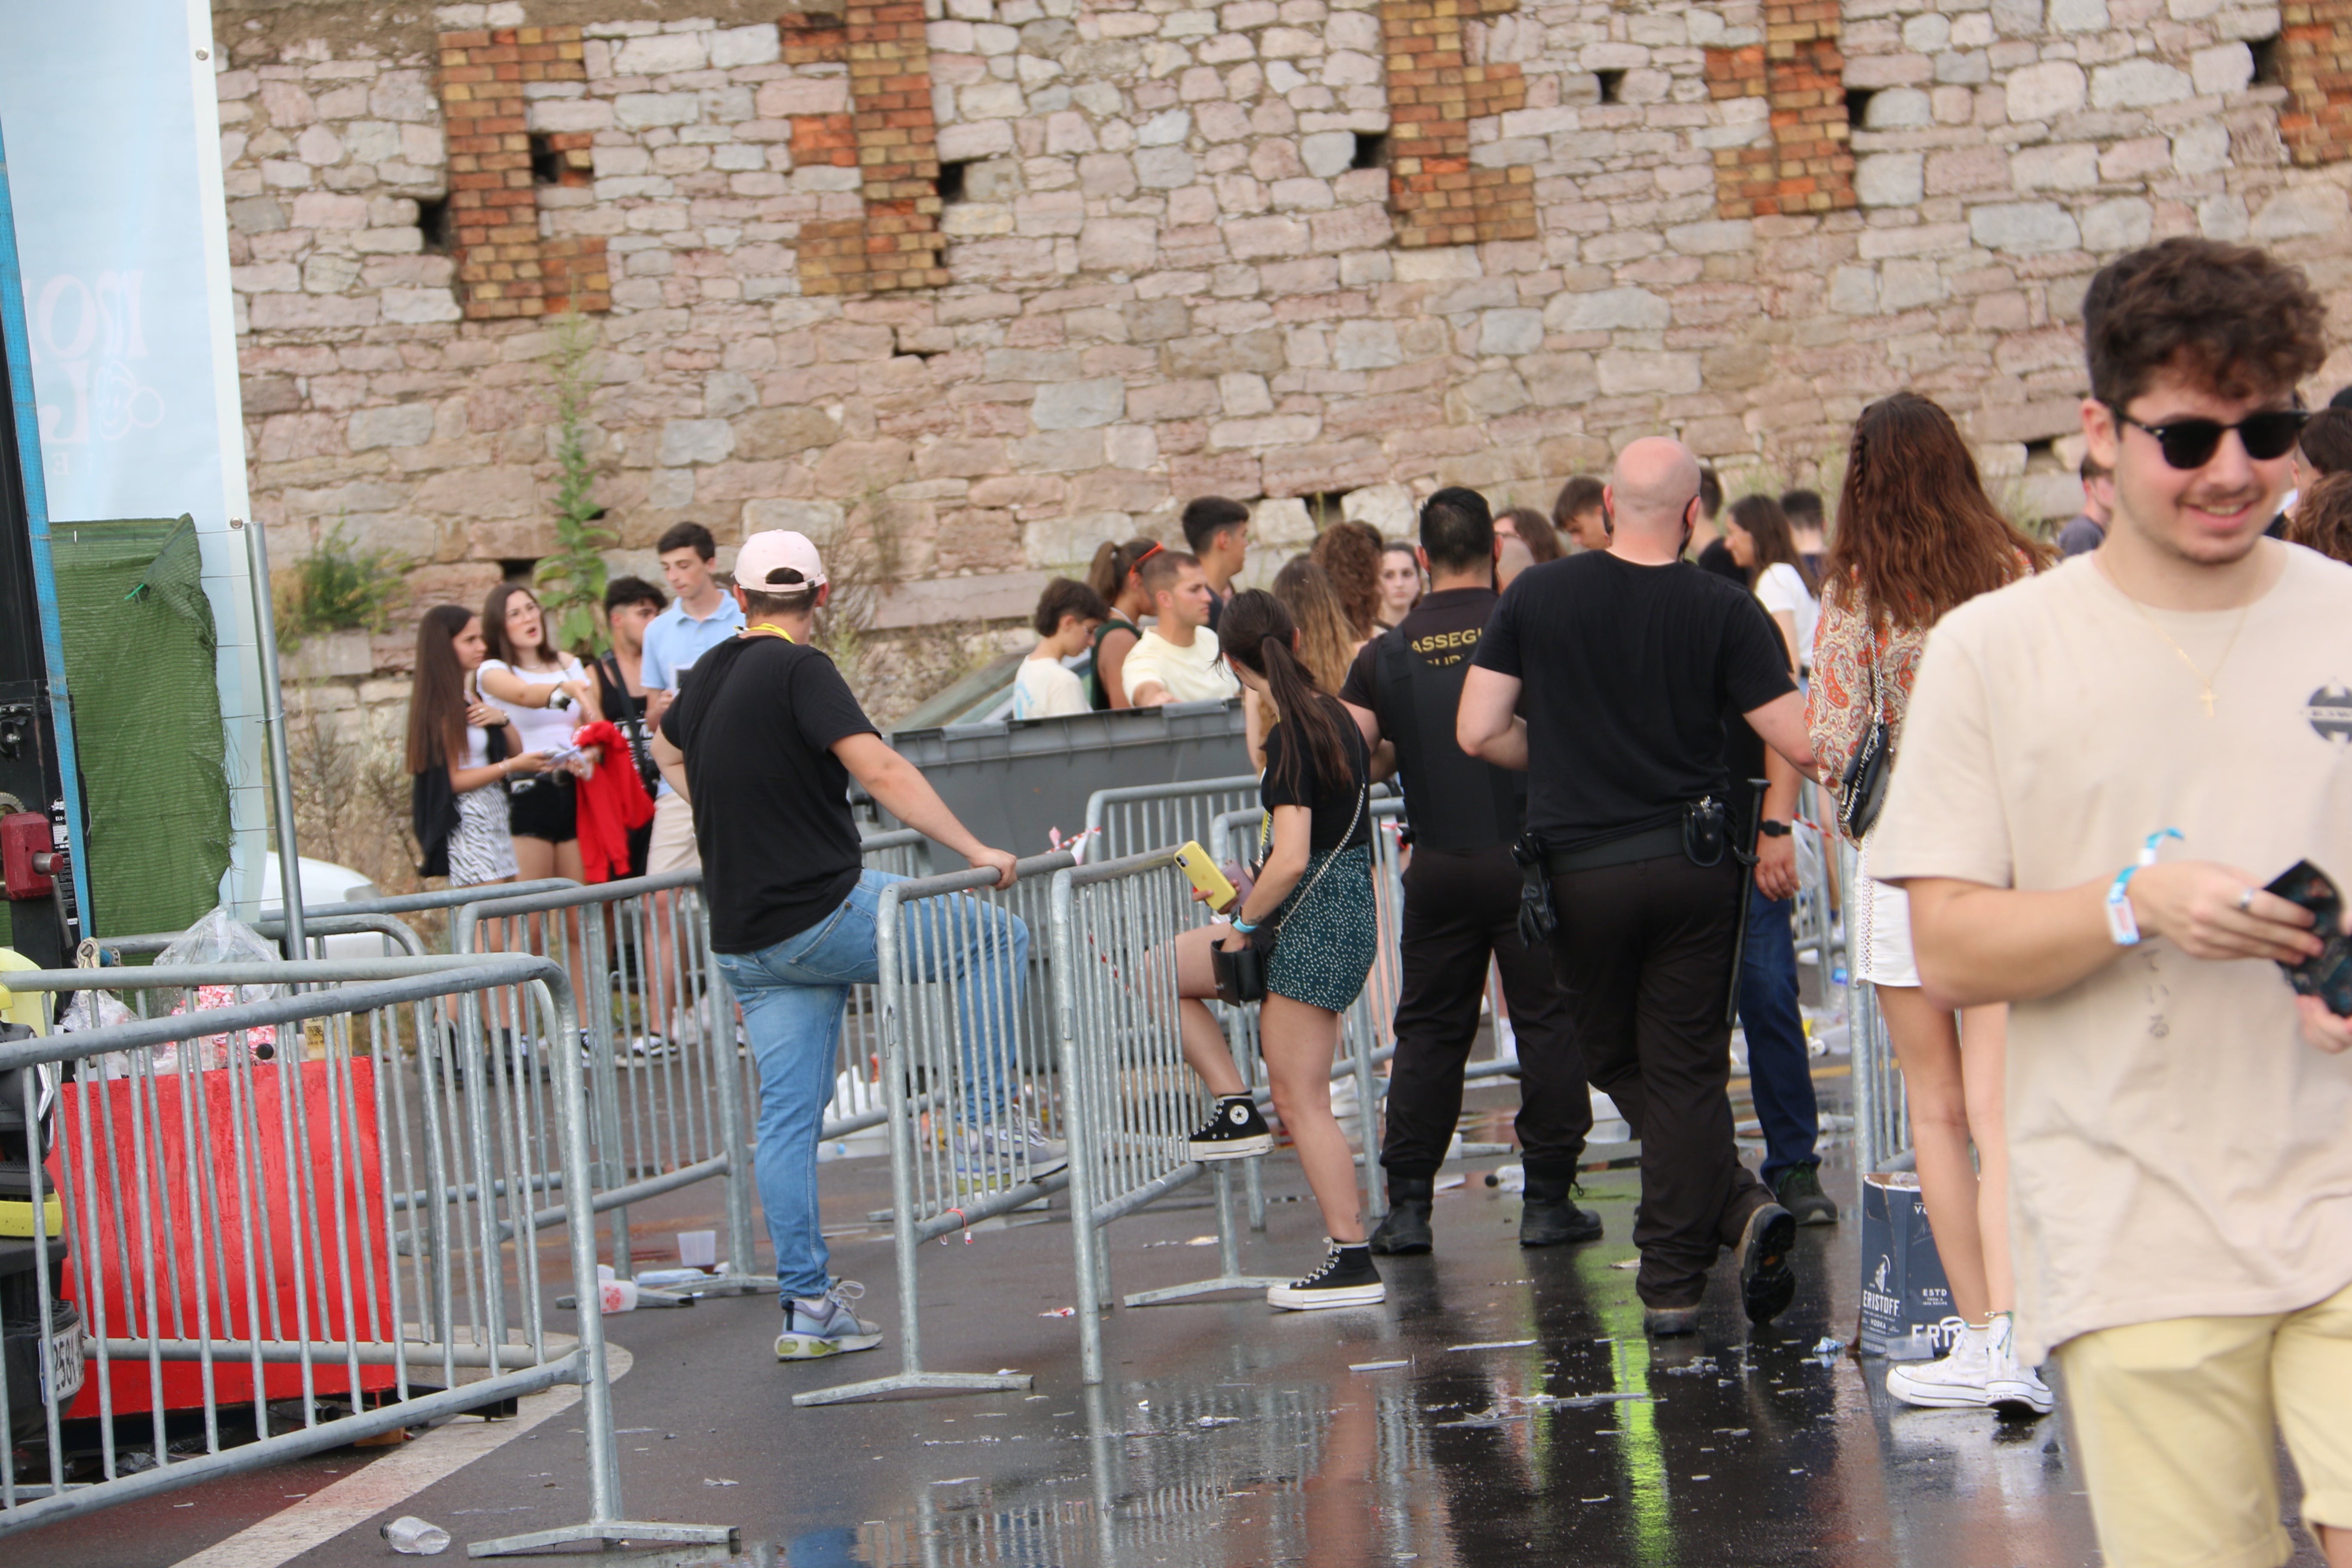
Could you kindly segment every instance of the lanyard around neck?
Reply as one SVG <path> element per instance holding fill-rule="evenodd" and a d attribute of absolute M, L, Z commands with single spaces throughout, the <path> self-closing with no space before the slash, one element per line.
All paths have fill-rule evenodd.
<path fill-rule="evenodd" d="M 789 632 L 772 623 L 760 623 L 744 628 L 744 636 L 771 635 L 796 645 L 796 640 Z"/>

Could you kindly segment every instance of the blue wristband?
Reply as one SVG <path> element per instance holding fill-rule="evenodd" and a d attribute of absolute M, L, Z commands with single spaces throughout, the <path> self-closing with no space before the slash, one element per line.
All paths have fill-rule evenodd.
<path fill-rule="evenodd" d="M 2137 869 L 2156 864 L 2160 844 L 2168 837 L 2178 840 L 2186 837 L 2178 829 L 2168 827 L 2148 835 L 2137 859 L 2119 871 L 2110 886 L 2105 899 L 2105 915 L 2112 941 L 2118 946 L 2137 946 L 2143 939 L 2128 900 L 2127 885 Z"/>
<path fill-rule="evenodd" d="M 1237 915 L 1232 919 L 1232 930 L 1240 934 L 1247 935 L 1255 931 L 1257 928 L 1256 924 L 1244 921 Z"/>

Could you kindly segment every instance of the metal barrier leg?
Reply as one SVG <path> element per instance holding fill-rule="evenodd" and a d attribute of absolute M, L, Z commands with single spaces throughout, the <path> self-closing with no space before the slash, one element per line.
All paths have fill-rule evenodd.
<path fill-rule="evenodd" d="M 1128 1307 L 1144 1307 L 1232 1290 L 1263 1290 L 1292 1282 L 1288 1277 L 1251 1276 L 1241 1273 L 1237 1238 L 1234 1233 L 1231 1161 L 1220 1161 L 1213 1165 L 1221 1272 L 1214 1278 L 1143 1291 L 1124 1298 Z"/>

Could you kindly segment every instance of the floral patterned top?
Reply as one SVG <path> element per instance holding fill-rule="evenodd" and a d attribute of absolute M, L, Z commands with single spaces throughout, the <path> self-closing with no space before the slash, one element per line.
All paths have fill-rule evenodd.
<path fill-rule="evenodd" d="M 1837 793 L 1874 719 L 1883 718 L 1889 727 L 1890 754 L 1899 748 L 1899 735 L 1927 633 L 1926 628 L 1896 630 L 1883 621 L 1873 627 L 1863 606 L 1845 607 L 1826 588 L 1822 596 L 1807 705 L 1808 730 L 1825 788 Z M 1877 712 L 1872 711 L 1874 667 Z"/>

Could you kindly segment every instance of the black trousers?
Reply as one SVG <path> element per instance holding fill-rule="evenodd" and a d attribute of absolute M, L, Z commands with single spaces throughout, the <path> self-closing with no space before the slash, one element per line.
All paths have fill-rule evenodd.
<path fill-rule="evenodd" d="M 1732 859 L 1705 869 L 1678 855 L 1553 877 L 1553 895 L 1559 920 L 1553 949 L 1585 1072 L 1612 1098 L 1643 1145 L 1641 1197 L 1633 1237 L 1642 1252 L 1637 1290 L 1646 1306 L 1675 1308 L 1696 1303 L 1719 1247 L 1736 1245 L 1746 1220 L 1770 1194 L 1738 1158 L 1727 1083 L 1729 1071 L 1727 1009 L 1744 868 Z"/>
<path fill-rule="evenodd" d="M 1381 1163 L 1391 1176 L 1427 1179 L 1436 1175 L 1459 1119 L 1465 1066 L 1475 1036 L 1490 954 L 1498 972 L 1519 1050 L 1521 1107 L 1515 1123 L 1530 1174 L 1572 1179 L 1591 1126 L 1591 1100 L 1549 953 L 1523 946 L 1516 928 L 1521 878 L 1507 846 L 1470 852 L 1416 847 L 1404 876 L 1401 983 Z"/>

